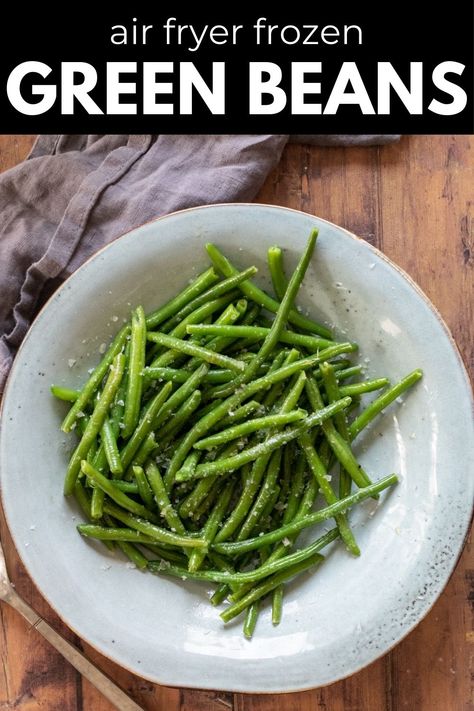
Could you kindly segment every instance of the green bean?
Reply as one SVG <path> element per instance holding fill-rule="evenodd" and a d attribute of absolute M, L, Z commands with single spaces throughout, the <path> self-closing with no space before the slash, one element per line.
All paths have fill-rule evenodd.
<path fill-rule="evenodd" d="M 122 551 L 129 559 L 138 569 L 143 570 L 147 569 L 148 560 L 141 552 L 137 547 L 130 543 L 119 541 L 118 540 L 117 544 Z"/>
<path fill-rule="evenodd" d="M 56 385 L 51 385 L 50 388 L 51 393 L 57 398 L 63 401 L 72 402 L 76 401 L 80 395 L 80 391 L 65 387 Z"/>
<path fill-rule="evenodd" d="M 254 603 L 282 584 L 282 583 L 301 572 L 320 564 L 325 558 L 316 552 L 312 557 L 307 559 L 300 563 L 296 564 L 273 576 L 253 589 L 243 598 L 238 602 L 233 604 L 220 614 L 224 622 L 228 622 L 238 615 L 250 605 Z"/>
<path fill-rule="evenodd" d="M 286 509 L 285 509 L 281 525 L 286 525 L 297 518 L 301 518 L 310 512 L 317 495 L 319 487 L 315 478 L 311 478 L 308 484 L 305 492 L 301 499 L 301 489 L 303 486 L 303 480 L 305 464 L 306 460 L 304 454 L 300 453 L 298 457 L 295 474 L 290 493 Z M 296 539 L 297 534 L 285 538 L 283 543 L 279 543 L 269 556 L 266 562 L 268 564 L 272 563 L 289 554 L 290 547 Z M 237 587 L 233 586 L 233 591 L 229 598 L 232 602 L 235 602 L 245 595 L 251 588 L 253 584 L 249 583 Z M 283 596 L 282 590 L 276 596 L 281 599 L 274 603 L 278 606 Z M 339 529 L 334 529 L 337 533 Z"/>
<path fill-rule="evenodd" d="M 349 433 L 352 440 L 381 412 L 398 397 L 418 381 L 424 375 L 420 369 L 416 369 L 405 377 L 398 383 L 390 388 L 384 393 L 370 403 L 365 409 L 349 426 Z"/>
<path fill-rule="evenodd" d="M 133 472 L 138 488 L 138 492 L 144 504 L 148 510 L 152 511 L 156 508 L 152 490 L 142 467 L 135 464 L 132 468 Z"/>
<path fill-rule="evenodd" d="M 220 366 L 224 368 L 228 368 L 237 372 L 242 372 L 245 368 L 244 364 L 240 361 L 199 346 L 189 341 L 185 341 L 168 335 L 156 332 L 150 332 L 147 336 L 148 340 L 167 347 L 171 350 L 178 351 L 193 356 L 198 357 L 207 362 Z"/>
<path fill-rule="evenodd" d="M 354 396 L 378 390 L 389 384 L 389 380 L 386 378 L 377 378 L 379 379 L 368 380 L 363 382 L 340 386 L 341 397 L 346 396 Z"/>
<path fill-rule="evenodd" d="M 72 456 L 67 470 L 64 487 L 64 493 L 67 495 L 72 494 L 74 490 L 74 485 L 81 467 L 81 460 L 85 458 L 90 447 L 100 430 L 107 413 L 119 386 L 124 370 L 124 356 L 120 352 L 114 359 L 105 385 L 101 395 L 95 405 L 82 437 Z"/>
<path fill-rule="evenodd" d="M 157 521 L 156 516 L 144 506 L 138 503 L 116 487 L 112 481 L 96 470 L 87 462 L 84 459 L 81 463 L 81 468 L 84 474 L 94 482 L 96 486 L 100 487 L 112 500 L 128 511 L 150 521 Z"/>
<path fill-rule="evenodd" d="M 262 409 L 262 405 L 256 400 L 252 400 L 247 403 L 234 411 L 230 413 L 220 421 L 219 425 L 223 427 L 239 421 L 243 419 L 257 411 Z"/>
<path fill-rule="evenodd" d="M 280 624 L 282 617 L 283 599 L 284 591 L 284 587 L 281 582 L 273 591 L 272 602 L 272 612 L 271 617 L 273 626 L 276 626 Z"/>
<path fill-rule="evenodd" d="M 224 583 L 221 583 L 213 594 L 210 598 L 210 601 L 213 606 L 216 606 L 222 603 L 226 598 L 228 594 L 230 589 L 228 585 Z"/>
<path fill-rule="evenodd" d="M 173 338 L 182 339 L 186 334 L 186 328 L 188 324 L 199 323 L 203 321 L 214 313 L 223 309 L 235 298 L 235 292 L 230 293 L 206 303 L 191 313 L 184 319 L 168 334 L 163 334 Z M 175 350 L 165 350 L 164 352 L 156 356 L 150 365 L 154 367 L 168 366 L 176 360 L 181 354 Z M 159 349 L 159 344 L 156 345 Z M 154 331 L 149 332 L 154 333 Z"/>
<path fill-rule="evenodd" d="M 229 505 L 235 485 L 235 481 L 231 480 L 226 483 L 201 532 L 202 538 L 207 541 L 208 545 L 213 541 L 223 517 L 225 514 Z M 201 566 L 206 556 L 206 552 L 201 549 L 192 551 L 189 559 L 188 570 L 195 573 Z"/>
<path fill-rule="evenodd" d="M 332 364 L 333 369 L 334 367 L 336 381 L 339 382 L 342 380 L 350 378 L 357 375 L 360 375 L 362 371 L 362 366 L 358 365 L 339 369 L 336 368 L 336 363 Z"/>
<path fill-rule="evenodd" d="M 159 442 L 161 448 L 175 437 L 175 436 L 199 406 L 202 399 L 201 391 L 197 390 L 185 400 L 175 413 L 173 417 L 169 419 L 168 423 L 159 430 L 157 435 Z"/>
<path fill-rule="evenodd" d="M 269 270 L 275 294 L 278 300 L 281 301 L 286 291 L 288 282 L 285 276 L 283 264 L 283 254 L 281 248 L 277 246 L 273 246 L 268 249 L 267 256 Z"/>
<path fill-rule="evenodd" d="M 130 513 L 108 501 L 104 503 L 104 511 L 112 516 L 130 528 L 134 529 L 163 544 L 167 544 L 181 548 L 194 548 L 207 547 L 207 543 L 202 539 L 196 538 L 189 535 L 179 535 L 157 526 L 149 521 L 136 516 Z"/>
<path fill-rule="evenodd" d="M 367 487 L 371 482 L 369 476 L 357 461 L 351 450 L 350 446 L 337 431 L 332 421 L 329 424 L 323 423 L 322 428 L 329 445 L 337 458 L 356 484 L 360 487 Z M 306 392 L 312 408 L 317 408 L 322 401 L 316 381 L 311 377 L 309 377 L 306 386 Z"/>
<path fill-rule="evenodd" d="M 199 504 L 193 511 L 193 516 L 189 517 L 197 521 L 198 521 L 212 508 L 220 495 L 220 491 L 217 486 L 213 486 L 207 495 Z"/>
<path fill-rule="evenodd" d="M 293 519 L 296 514 L 304 489 L 305 457 L 300 452 L 296 464 L 294 477 L 292 481 L 285 510 L 284 511 L 282 523 L 284 525 Z"/>
<path fill-rule="evenodd" d="M 308 546 L 292 553 L 285 558 L 270 564 L 264 563 L 258 567 L 244 572 L 231 572 L 231 570 L 211 570 L 191 571 L 175 566 L 160 567 L 159 561 L 149 561 L 149 568 L 154 572 L 167 574 L 177 577 L 188 578 L 194 580 L 202 580 L 210 582 L 242 583 L 255 583 L 266 578 L 270 578 L 311 558 L 337 538 L 339 534 L 337 529 L 332 529 L 317 539 Z"/>
<path fill-rule="evenodd" d="M 121 434 L 124 439 L 129 438 L 133 432 L 138 422 L 139 417 L 141 397 L 143 385 L 143 370 L 145 363 L 146 333 L 147 334 L 145 315 L 143 307 L 139 306 L 132 314 L 132 320 L 130 346 L 130 353 L 128 365 L 128 376 L 127 391 L 125 397 L 125 404 L 123 416 L 123 428 Z"/>
<path fill-rule="evenodd" d="M 144 370 L 144 375 L 145 381 L 162 380 L 169 381 L 182 384 L 188 381 L 192 374 L 189 370 L 165 367 L 155 367 L 147 366 Z M 218 384 L 227 383 L 235 377 L 235 372 L 228 369 L 214 369 L 209 371 L 203 379 L 203 382 L 214 384 Z M 268 368 L 264 365 L 260 367 L 259 375 L 264 375 Z"/>
<path fill-rule="evenodd" d="M 274 349 L 287 322 L 289 314 L 293 306 L 295 298 L 297 294 L 312 256 L 316 242 L 318 232 L 315 228 L 311 233 L 304 251 L 295 270 L 292 275 L 288 284 L 288 287 L 276 313 L 275 318 L 258 352 L 245 368 L 244 372 L 234 381 L 236 386 L 249 382 L 255 375 L 259 367 L 269 356 Z"/>
<path fill-rule="evenodd" d="M 270 328 L 254 326 L 237 325 L 201 324 L 192 324 L 187 326 L 187 333 L 193 335 L 212 335 L 221 336 L 229 338 L 248 338 L 254 341 L 264 340 L 270 331 Z M 321 349 L 334 344 L 331 340 L 300 334 L 290 331 L 283 330 L 279 335 L 278 340 L 281 342 L 306 348 L 311 352 L 316 352 Z"/>
<path fill-rule="evenodd" d="M 251 639 L 255 630 L 256 625 L 258 618 L 260 605 L 260 601 L 258 600 L 252 604 L 248 607 L 243 627 L 243 631 L 244 635 L 247 639 Z"/>
<path fill-rule="evenodd" d="M 150 401 L 145 408 L 140 420 L 131 437 L 121 450 L 120 453 L 121 460 L 124 468 L 128 467 L 137 451 L 146 439 L 153 428 L 156 416 L 160 411 L 167 399 L 172 389 L 172 384 L 168 382 L 162 388 Z"/>
<path fill-rule="evenodd" d="M 298 437 L 307 430 L 319 425 L 339 411 L 346 408 L 351 402 L 350 398 L 344 398 L 339 401 L 317 411 L 300 421 L 298 425 L 289 428 L 275 435 L 263 442 L 243 450 L 239 454 L 223 459 L 218 459 L 213 462 L 208 462 L 198 465 L 191 476 L 181 470 L 176 475 L 176 481 L 184 481 L 188 478 L 199 478 L 236 469 L 260 456 L 271 452 Z"/>
<path fill-rule="evenodd" d="M 303 433 L 298 440 L 305 455 L 310 468 L 328 505 L 334 504 L 339 500 L 332 488 L 327 478 L 327 471 L 320 459 L 313 445 L 310 437 L 307 433 Z M 346 514 L 340 513 L 335 515 L 335 520 L 341 536 L 347 548 L 353 555 L 360 556 L 360 550 L 348 523 Z"/>
<path fill-rule="evenodd" d="M 115 480 L 114 485 L 120 490 L 126 493 L 138 494 L 138 486 L 136 482 L 132 482 L 123 480 Z"/>
<path fill-rule="evenodd" d="M 285 381 L 280 381 L 272 386 L 263 397 L 262 402 L 263 407 L 267 410 L 271 410 L 273 408 L 280 397 L 286 386 Z M 283 367 L 291 364 L 297 361 L 300 356 L 300 352 L 293 348 L 286 355 L 282 364 Z M 298 376 L 294 373 L 293 379 Z M 272 365 L 272 373 L 273 371 L 273 363 Z"/>
<path fill-rule="evenodd" d="M 216 542 L 212 544 L 212 549 L 225 555 L 240 555 L 249 551 L 254 550 L 279 541 L 310 526 L 333 517 L 337 514 L 347 510 L 354 505 L 372 496 L 397 483 L 399 479 L 395 474 L 391 474 L 368 486 L 360 489 L 351 495 L 315 512 L 309 514 L 261 536 L 240 542 Z"/>
<path fill-rule="evenodd" d="M 105 527 L 100 525 L 88 524 L 80 524 L 75 527 L 84 536 L 104 541 L 117 541 L 139 543 L 153 543 L 153 539 L 147 535 L 143 534 L 136 530 L 129 528 Z"/>
<path fill-rule="evenodd" d="M 141 466 L 145 463 L 150 455 L 156 450 L 157 446 L 154 433 L 149 433 L 139 448 L 137 452 L 133 455 L 132 460 L 129 467 L 134 465 Z M 119 480 L 115 480 L 114 482 L 116 485 Z"/>
<path fill-rule="evenodd" d="M 85 489 L 78 478 L 75 483 L 74 488 L 74 496 L 81 509 L 85 516 L 87 520 L 91 522 L 93 519 L 91 507 L 92 502 Z M 113 541 L 103 541 L 105 547 L 109 550 L 114 550 L 115 545 Z"/>
<path fill-rule="evenodd" d="M 250 281 L 245 281 L 238 286 L 244 295 L 251 299 L 256 303 L 271 312 L 276 313 L 280 305 L 278 301 L 276 301 Z M 331 332 L 327 328 L 304 317 L 295 310 L 289 313 L 289 321 L 293 324 L 305 330 L 319 334 L 324 338 L 331 339 Z M 227 277 L 239 272 L 222 253 L 218 249 L 215 245 L 209 243 L 205 246 L 209 256 L 215 267 Z"/>
<path fill-rule="evenodd" d="M 218 277 L 212 267 L 200 275 L 188 286 L 164 305 L 147 316 L 146 320 L 148 329 L 153 329 L 174 315 L 205 290 L 212 284 L 218 281 Z"/>
<path fill-rule="evenodd" d="M 272 453 L 262 485 L 259 494 L 252 507 L 235 540 L 244 540 L 249 537 L 258 522 L 262 516 L 265 507 L 272 495 L 276 486 L 281 460 L 281 450 L 277 450 Z"/>
<path fill-rule="evenodd" d="M 259 270 L 254 266 L 252 266 L 233 276 L 221 281 L 191 301 L 163 325 L 162 331 L 167 332 L 173 328 L 185 318 L 190 313 L 208 301 L 212 300 L 235 288 L 241 283 L 254 276 Z"/>
<path fill-rule="evenodd" d="M 186 535 L 186 530 L 178 514 L 171 504 L 162 478 L 159 469 L 153 462 L 149 462 L 146 467 L 146 475 L 154 495 L 156 503 L 161 514 L 165 519 L 172 531 L 175 531 L 181 535 Z"/>
<path fill-rule="evenodd" d="M 175 383 L 185 383 L 192 374 L 187 370 L 167 367 L 160 367 L 146 366 L 143 371 L 143 374 L 145 382 L 156 380 L 162 381 L 163 380 Z"/>
<path fill-rule="evenodd" d="M 221 403 L 201 418 L 185 436 L 173 455 L 167 474 L 168 480 L 172 483 L 176 473 L 195 442 L 202 438 L 223 417 L 238 406 L 242 401 L 261 390 L 269 387 L 275 383 L 285 379 L 297 372 L 313 367 L 319 363 L 346 352 L 350 352 L 357 347 L 350 343 L 343 343 L 325 349 L 319 353 L 300 360 L 265 375 L 240 388 L 236 393 Z"/>
<path fill-rule="evenodd" d="M 192 479 L 202 453 L 197 450 L 192 450 L 183 463 L 176 476 L 179 474 L 183 477 L 182 481 L 187 481 Z M 165 484 L 168 492 L 171 490 L 174 481 L 178 481 L 178 479 L 172 480 L 169 475 L 170 473 L 170 469 L 169 467 L 165 477 Z"/>
<path fill-rule="evenodd" d="M 248 304 L 247 300 L 243 299 L 239 299 L 236 303 L 230 303 L 227 307 L 217 318 L 214 323 L 218 325 L 231 325 L 235 323 L 246 313 Z M 191 336 L 190 340 L 195 341 L 204 346 L 216 352 L 220 352 L 227 348 L 232 343 L 234 339 L 218 337 L 207 337 Z M 193 370 L 201 363 L 201 359 L 193 357 L 184 366 L 186 370 Z M 212 323 L 210 316 L 205 323 Z M 187 324 L 186 329 L 183 335 L 187 335 Z"/>
<path fill-rule="evenodd" d="M 194 444 L 194 449 L 210 449 L 223 444 L 229 441 L 243 437 L 258 430 L 264 430 L 269 428 L 278 427 L 304 419 L 308 413 L 302 409 L 298 409 L 287 413 L 278 413 L 252 419 L 245 422 L 226 429 L 199 441 Z"/>
<path fill-rule="evenodd" d="M 152 429 L 156 429 L 171 416 L 172 412 L 176 410 L 180 405 L 192 395 L 201 384 L 209 369 L 206 363 L 202 363 L 190 376 L 167 400 L 161 409 L 156 414 L 153 419 Z"/>
<path fill-rule="evenodd" d="M 336 378 L 336 374 L 332 365 L 328 363 L 321 363 L 320 369 L 329 403 L 340 398 L 340 389 Z M 352 483 L 351 477 L 342 465 L 340 465 L 339 480 L 339 497 L 342 498 L 350 494 Z M 346 442 L 350 442 L 350 438 L 347 421 L 345 413 L 338 413 L 334 418 L 334 423 L 337 430 Z"/>
<path fill-rule="evenodd" d="M 252 505 L 254 499 L 266 470 L 271 455 L 267 454 L 256 459 L 253 463 L 251 471 L 240 497 L 234 509 L 215 538 L 215 542 L 223 542 L 232 536 L 246 516 Z M 207 478 L 197 483 L 206 482 Z M 208 477 L 213 481 L 214 477 Z"/>
<path fill-rule="evenodd" d="M 78 414 L 84 410 L 107 373 L 110 366 L 116 357 L 122 350 L 130 330 L 130 326 L 126 325 L 119 332 L 111 344 L 108 350 L 99 364 L 95 368 L 81 391 L 79 396 L 76 400 L 64 419 L 60 429 L 66 433 L 70 431 L 76 419 Z"/>
<path fill-rule="evenodd" d="M 114 475 L 123 473 L 124 469 L 121 461 L 116 439 L 112 427 L 111 423 L 108 417 L 105 417 L 101 430 L 101 440 L 104 446 L 104 450 L 111 473 Z"/>

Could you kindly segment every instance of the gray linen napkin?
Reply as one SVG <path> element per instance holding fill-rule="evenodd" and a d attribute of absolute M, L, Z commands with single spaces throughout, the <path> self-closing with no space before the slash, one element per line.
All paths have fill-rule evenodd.
<path fill-rule="evenodd" d="M 270 170 L 276 166 L 288 139 L 287 135 L 157 135 L 56 135 L 39 136 L 27 161 L 0 175 L 0 380 L 1 393 L 14 355 L 39 307 L 55 288 L 97 250 L 132 228 L 172 211 L 201 204 L 250 200 L 254 197 Z M 330 145 L 373 145 L 399 137 L 373 136 L 330 136 Z M 328 136 L 298 136 L 299 141 L 328 144 Z"/>

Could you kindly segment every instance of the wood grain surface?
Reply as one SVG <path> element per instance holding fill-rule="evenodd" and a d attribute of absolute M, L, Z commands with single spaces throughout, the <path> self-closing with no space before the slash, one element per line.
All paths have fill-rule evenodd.
<path fill-rule="evenodd" d="M 278 168 L 268 179 L 256 200 L 301 209 L 342 225 L 374 244 L 407 271 L 436 305 L 452 331 L 472 377 L 474 367 L 474 137 L 452 136 L 418 136 L 403 138 L 399 144 L 377 148 L 323 148 L 289 145 Z M 317 690 L 285 695 L 245 695 L 159 687 L 133 675 L 98 654 L 69 631 L 38 592 L 20 562 L 2 516 L 0 523 L 1 537 L 5 545 L 8 568 L 18 591 L 43 617 L 80 649 L 148 711 L 447 711 L 473 711 L 474 635 L 473 627 L 474 585 L 473 551 L 469 540 L 448 585 L 428 615 L 409 636 L 380 660 L 344 681 Z M 85 681 L 25 622 L 5 605 L 0 605 L 0 709 L 67 711 L 111 711 L 111 705 Z M 8 169 L 25 158 L 34 140 L 29 136 L 0 136 L 0 170 Z"/>

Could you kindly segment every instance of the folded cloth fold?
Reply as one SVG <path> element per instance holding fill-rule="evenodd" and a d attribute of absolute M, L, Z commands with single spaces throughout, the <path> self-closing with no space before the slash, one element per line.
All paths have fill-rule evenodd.
<path fill-rule="evenodd" d="M 0 176 L 0 211 L 2 215 L 0 234 L 0 391 L 2 392 L 13 357 L 39 307 L 55 288 L 95 252 L 119 236 L 139 225 L 169 212 L 202 204 L 251 200 L 257 193 L 267 175 L 277 164 L 288 139 L 287 135 L 57 135 L 39 136 L 27 160 Z M 365 145 L 383 142 L 385 137 L 331 136 L 330 144 Z M 326 136 L 317 136 L 318 143 L 325 143 Z M 300 136 L 303 141 L 314 137 Z"/>

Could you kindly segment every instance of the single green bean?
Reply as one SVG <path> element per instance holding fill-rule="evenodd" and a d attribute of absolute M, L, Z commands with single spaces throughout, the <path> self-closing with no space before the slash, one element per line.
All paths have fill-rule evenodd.
<path fill-rule="evenodd" d="M 389 384 L 389 380 L 386 378 L 379 378 L 377 379 L 369 380 L 362 382 L 345 385 L 341 385 L 339 388 L 341 393 L 341 397 L 348 395 L 350 397 L 378 390 Z"/>
<path fill-rule="evenodd" d="M 288 283 L 284 272 L 283 259 L 283 253 L 280 247 L 276 246 L 272 246 L 268 249 L 267 256 L 267 260 L 273 287 L 276 296 L 279 301 L 283 299 Z"/>
<path fill-rule="evenodd" d="M 186 530 L 179 516 L 170 501 L 162 478 L 159 470 L 154 462 L 148 462 L 146 469 L 146 475 L 160 513 L 165 519 L 172 531 L 182 535 L 186 535 Z"/>
<path fill-rule="evenodd" d="M 50 388 L 51 393 L 57 398 L 63 401 L 72 402 L 76 401 L 80 395 L 81 391 L 72 389 L 66 387 L 55 385 L 51 385 Z"/>
<path fill-rule="evenodd" d="M 138 486 L 136 482 L 127 481 L 123 480 L 115 480 L 114 485 L 120 490 L 126 493 L 138 494 Z"/>
<path fill-rule="evenodd" d="M 352 441 L 372 420 L 398 397 L 422 378 L 423 374 L 422 370 L 416 369 L 405 377 L 398 383 L 390 388 L 384 393 L 370 403 L 365 409 L 349 426 L 349 433 Z"/>
<path fill-rule="evenodd" d="M 232 290 L 241 283 L 254 276 L 259 271 L 255 266 L 251 266 L 243 271 L 219 282 L 191 301 L 163 325 L 162 331 L 168 332 L 184 319 L 187 315 L 205 303 L 218 297 Z"/>
<path fill-rule="evenodd" d="M 132 320 L 130 346 L 130 354 L 128 364 L 128 378 L 123 417 L 123 425 L 121 436 L 125 439 L 129 438 L 136 428 L 139 419 L 140 407 L 143 384 L 143 370 L 145 363 L 146 334 L 147 332 L 145 316 L 143 307 L 139 306 L 132 314 Z"/>
<path fill-rule="evenodd" d="M 219 474 L 236 469 L 246 463 L 254 460 L 258 457 L 271 452 L 298 437 L 307 430 L 319 425 L 339 411 L 346 408 L 351 402 L 350 398 L 344 398 L 339 401 L 323 408 L 311 414 L 296 425 L 276 434 L 267 440 L 263 442 L 243 450 L 232 457 L 218 459 L 213 462 L 208 462 L 198 465 L 190 477 L 181 470 L 176 474 L 176 481 L 184 481 L 190 478 L 196 478 L 205 477 L 214 474 Z"/>
<path fill-rule="evenodd" d="M 330 403 L 340 398 L 340 391 L 334 368 L 330 363 L 321 363 L 320 370 L 328 399 Z M 339 498 L 343 498 L 351 493 L 352 479 L 344 467 L 340 464 L 339 477 Z M 338 413 L 334 418 L 334 423 L 337 430 L 346 442 L 350 442 L 350 438 L 347 420 L 345 413 Z"/>
<path fill-rule="evenodd" d="M 123 473 L 124 469 L 121 461 L 116 438 L 113 431 L 112 425 L 109 418 L 105 417 L 101 430 L 101 441 L 104 447 L 104 450 L 110 470 L 113 475 L 119 475 Z"/>
<path fill-rule="evenodd" d="M 69 432 L 76 420 L 78 414 L 84 410 L 107 373 L 111 364 L 123 348 L 130 330 L 130 326 L 125 325 L 119 332 L 111 344 L 108 350 L 101 361 L 96 367 L 83 387 L 78 397 L 64 419 L 60 429 L 64 432 Z"/>
<path fill-rule="evenodd" d="M 260 306 L 274 313 L 278 311 L 280 303 L 272 298 L 250 281 L 245 281 L 238 286 L 244 295 L 251 299 Z M 325 327 L 303 316 L 295 310 L 292 310 L 289 315 L 289 321 L 293 324 L 305 330 L 319 334 L 324 338 L 331 339 L 331 332 Z M 205 246 L 209 256 L 215 267 L 227 277 L 239 272 L 219 250 L 215 245 L 209 243 Z"/>
<path fill-rule="evenodd" d="M 243 627 L 243 631 L 244 635 L 247 639 L 251 639 L 255 630 L 256 625 L 258 618 L 260 606 L 260 600 L 258 600 L 252 604 L 248 607 Z"/>
<path fill-rule="evenodd" d="M 278 413 L 252 419 L 245 422 L 226 429 L 199 441 L 194 444 L 194 448 L 201 450 L 214 448 L 234 439 L 238 439 L 256 431 L 270 428 L 279 427 L 304 419 L 308 413 L 302 409 L 298 409 L 285 413 Z"/>
<path fill-rule="evenodd" d="M 142 467 L 137 465 L 133 465 L 132 469 L 138 488 L 138 492 L 144 504 L 148 510 L 153 511 L 156 507 L 152 490 Z"/>
<path fill-rule="evenodd" d="M 192 324 L 187 326 L 187 333 L 193 335 L 209 335 L 222 336 L 228 338 L 246 338 L 256 341 L 264 340 L 270 331 L 270 328 L 256 326 L 207 324 Z M 333 341 L 308 335 L 301 334 L 290 331 L 284 330 L 279 334 L 278 341 L 292 345 L 303 347 L 312 352 L 316 352 L 322 348 L 334 345 Z"/>
<path fill-rule="evenodd" d="M 165 346 L 171 350 L 179 351 L 188 355 L 198 357 L 210 363 L 239 372 L 244 371 L 245 367 L 242 362 L 224 355 L 215 352 L 197 345 L 189 341 L 185 341 L 168 335 L 156 332 L 150 332 L 147 336 L 148 340 L 159 344 Z"/>
<path fill-rule="evenodd" d="M 399 479 L 395 474 L 391 474 L 368 486 L 360 489 L 349 496 L 339 500 L 333 504 L 295 520 L 268 533 L 240 542 L 215 542 L 211 545 L 213 550 L 228 556 L 240 555 L 249 551 L 258 549 L 277 542 L 315 524 L 333 517 L 337 514 L 347 510 L 354 505 L 372 496 L 397 483 Z"/>
<path fill-rule="evenodd" d="M 252 400 L 247 403 L 234 411 L 230 413 L 220 421 L 219 426 L 225 427 L 226 426 L 239 421 L 246 418 L 251 414 L 262 409 L 262 405 L 256 400 Z"/>
<path fill-rule="evenodd" d="M 74 485 L 81 467 L 81 461 L 86 457 L 90 447 L 100 431 L 110 406 L 116 393 L 123 375 L 124 367 L 124 356 L 120 352 L 114 359 L 102 393 L 96 403 L 92 414 L 88 422 L 83 435 L 73 454 L 69 463 L 66 475 L 64 487 L 64 493 L 67 495 L 72 494 L 74 490 Z"/>
<path fill-rule="evenodd" d="M 153 543 L 154 539 L 136 530 L 129 528 L 105 527 L 100 525 L 88 524 L 80 524 L 75 528 L 84 536 L 104 541 L 118 541 L 138 543 Z"/>
<path fill-rule="evenodd" d="M 182 291 L 161 307 L 148 315 L 146 319 L 148 329 L 153 329 L 174 315 L 187 304 L 208 288 L 212 284 L 218 281 L 218 277 L 212 267 L 207 270 L 196 277 L 196 279 Z"/>

